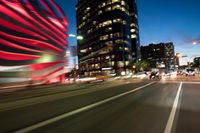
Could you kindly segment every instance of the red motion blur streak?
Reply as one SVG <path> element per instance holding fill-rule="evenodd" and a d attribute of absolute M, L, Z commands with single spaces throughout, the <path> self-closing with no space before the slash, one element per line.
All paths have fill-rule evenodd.
<path fill-rule="evenodd" d="M 24 47 L 25 46 L 21 46 L 17 44 L 10 42 L 6 40 L 2 39 L 2 45 L 4 45 L 12 47 L 23 50 L 26 50 L 32 52 L 37 52 L 45 54 L 49 54 L 62 57 L 64 56 L 61 54 L 60 55 L 60 50 L 58 53 L 48 52 L 40 50 L 36 50 Z M 2 37 L 10 40 L 11 39 L 17 42 L 28 46 L 29 45 L 30 45 L 32 44 L 27 42 L 24 40 L 20 40 L 24 38 L 19 39 L 21 38 L 19 37 L 15 37 L 17 36 L 10 35 L 6 33 L 0 32 L 0 35 L 2 35 Z M 34 48 L 43 48 L 43 47 L 39 47 L 42 46 L 43 45 L 38 45 L 40 46 L 38 47 L 37 45 L 33 45 L 31 45 L 36 47 Z M 44 47 L 45 49 L 44 50 L 48 49 L 45 47 Z"/>
<path fill-rule="evenodd" d="M 46 26 L 37 21 L 26 12 L 23 8 L 23 7 L 22 5 L 21 7 L 19 2 L 18 5 L 19 6 L 22 8 L 20 9 L 19 7 L 16 7 L 16 4 L 13 5 L 13 3 L 9 3 L 9 5 L 8 6 L 17 11 L 21 13 L 23 14 L 21 15 L 23 15 L 38 25 L 43 28 L 49 32 L 51 32 L 51 30 Z M 46 36 L 57 43 L 58 44 L 62 46 L 63 46 L 63 44 L 47 34 L 41 30 L 37 28 L 39 26 L 34 26 L 34 29 L 33 27 L 29 27 L 33 29 L 33 30 L 37 30 L 37 32 L 39 32 L 44 35 Z"/>
<path fill-rule="evenodd" d="M 6 33 L 0 33 L 1 34 L 10 39 L 12 39 L 18 42 L 23 44 L 24 43 L 35 47 L 42 48 L 45 50 L 46 49 L 52 50 L 60 52 L 64 52 L 64 50 L 58 48 L 48 43 L 37 40 L 27 38 L 12 36 L 7 34 L 6 36 Z"/>
<path fill-rule="evenodd" d="M 28 6 L 30 10 L 32 10 L 33 13 L 42 21 L 49 26 L 55 30 L 64 38 L 68 37 L 62 32 L 54 26 L 39 14 L 30 4 L 30 3 L 27 4 L 30 6 Z M 53 33 L 55 32 L 50 32 L 55 35 L 60 39 L 56 34 Z M 62 39 L 61 41 L 63 41 Z"/>
<path fill-rule="evenodd" d="M 43 40 L 47 39 L 41 36 L 36 33 L 24 28 L 18 26 L 14 24 L 13 23 L 3 19 L 4 18 L 0 18 L 1 25 L 5 27 L 13 30 L 22 32 L 23 33 L 27 34 L 31 36 L 37 37 Z"/>
<path fill-rule="evenodd" d="M 33 60 L 39 58 L 40 58 L 40 56 L 32 55 L 24 54 L 16 53 L 8 52 L 0 50 L 0 58 L 8 60 Z"/>
<path fill-rule="evenodd" d="M 48 77 L 59 71 L 63 70 L 63 67 L 61 67 L 57 69 L 52 72 L 49 73 L 45 75 L 34 77 L 34 80 L 41 80 L 46 78 L 44 77 Z"/>
<path fill-rule="evenodd" d="M 47 1 L 39 0 L 32 1 L 28 0 L 0 0 L 0 7 L 2 15 L 0 18 L 1 25 L 4 29 L 0 32 L 1 40 L 0 38 L 1 44 L 6 50 L 0 50 L 0 66 L 17 66 L 17 64 L 23 64 L 24 68 L 28 67 L 31 71 L 27 71 L 27 75 L 34 80 L 43 80 L 57 81 L 63 78 L 63 72 L 64 66 L 67 62 L 66 55 L 65 51 L 67 47 L 67 41 L 66 43 L 67 35 L 65 34 L 67 31 L 67 26 L 68 24 L 65 16 L 62 11 L 58 6 L 53 0 L 45 0 Z M 20 77 L 20 73 L 19 75 L 13 75 L 13 77 Z M 38 74 L 30 74 L 36 72 Z M 13 52 L 7 52 L 11 50 Z"/>
<path fill-rule="evenodd" d="M 1 45 L 9 46 L 10 47 L 22 50 L 33 52 L 38 52 L 43 53 L 43 51 L 35 50 L 31 49 L 21 46 L 18 45 L 3 39 L 0 39 L 1 43 Z"/>
<path fill-rule="evenodd" d="M 49 0 L 52 5 L 54 5 L 54 6 L 60 14 L 62 17 L 63 18 L 65 18 L 65 15 L 64 14 L 58 5 L 51 0 Z M 62 19 L 63 23 L 64 21 L 64 26 L 68 26 L 68 21 L 67 23 L 66 19 Z"/>
<path fill-rule="evenodd" d="M 57 62 L 45 63 L 37 64 L 33 64 L 31 65 L 32 69 L 32 70 L 36 71 L 44 69 L 58 64 L 65 63 L 67 62 L 65 61 L 59 61 Z"/>
<path fill-rule="evenodd" d="M 47 30 L 48 31 L 48 33 L 50 32 L 51 33 L 55 36 L 57 36 L 58 38 L 61 42 L 58 41 L 47 34 L 46 33 L 42 32 L 42 30 L 38 30 L 38 28 L 37 27 L 27 22 L 27 21 L 24 20 L 24 18 L 22 18 L 15 13 L 8 9 L 7 9 L 8 8 L 2 7 L 2 10 L 5 10 L 5 12 L 2 12 L 5 13 L 7 15 L 15 18 L 15 20 L 19 21 L 20 23 L 26 24 L 27 26 L 29 26 L 29 28 L 31 28 L 32 30 L 36 30 L 38 32 L 41 33 L 41 32 L 57 43 L 58 44 L 62 46 L 66 46 L 63 43 L 67 43 L 63 41 L 63 39 L 60 38 L 60 36 L 59 36 L 50 30 L 48 27 L 45 26 L 40 24 L 38 21 L 35 21 L 33 18 L 34 18 L 29 16 L 29 15 L 26 15 L 26 13 L 23 12 L 22 8 L 23 9 L 21 5 L 21 10 L 20 11 L 23 12 L 23 16 L 25 14 L 25 16 L 28 16 L 29 19 L 30 19 L 38 24 L 39 23 L 42 28 L 45 28 L 45 30 Z M 18 11 L 20 6 L 19 6 L 19 4 L 14 4 L 10 2 L 10 3 L 8 2 L 9 4 L 6 5 L 15 10 Z M 15 6 L 19 6 L 17 9 Z M 46 38 L 45 40 L 47 40 Z M 38 36 L 40 36 L 38 35 Z"/>
<path fill-rule="evenodd" d="M 60 23 L 58 22 L 54 19 L 55 17 L 58 21 L 59 18 L 55 15 L 57 14 L 54 14 L 53 9 L 52 11 L 51 7 L 49 7 L 45 1 L 41 1 L 41 2 L 43 5 L 44 6 L 45 6 L 48 11 L 54 18 L 52 18 L 48 17 L 49 18 L 50 18 L 52 22 L 58 26 L 60 28 L 65 31 L 65 27 Z"/>

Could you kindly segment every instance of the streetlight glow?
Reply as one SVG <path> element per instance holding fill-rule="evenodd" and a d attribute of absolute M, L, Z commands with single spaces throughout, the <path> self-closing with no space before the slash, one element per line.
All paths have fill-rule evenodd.
<path fill-rule="evenodd" d="M 69 34 L 69 37 L 76 37 L 76 35 L 74 34 Z"/>
<path fill-rule="evenodd" d="M 77 40 L 83 40 L 83 36 L 77 36 Z"/>
<path fill-rule="evenodd" d="M 197 45 L 197 42 L 195 41 L 194 40 L 193 45 Z"/>

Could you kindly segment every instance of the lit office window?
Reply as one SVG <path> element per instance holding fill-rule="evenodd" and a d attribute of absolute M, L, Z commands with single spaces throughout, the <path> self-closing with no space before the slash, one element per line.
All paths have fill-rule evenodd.
<path fill-rule="evenodd" d="M 111 7 L 108 7 L 104 10 L 107 11 L 111 11 L 112 10 Z"/>
<path fill-rule="evenodd" d="M 121 1 L 119 0 L 112 0 L 112 3 L 119 2 Z"/>
<path fill-rule="evenodd" d="M 126 20 L 123 20 L 123 25 L 126 25 L 127 24 Z"/>
<path fill-rule="evenodd" d="M 136 27 L 137 26 L 133 23 L 132 22 L 130 26 L 132 27 Z"/>
<path fill-rule="evenodd" d="M 137 38 L 135 34 L 132 34 L 131 36 L 132 40 L 133 38 Z"/>
<path fill-rule="evenodd" d="M 119 19 L 115 19 L 114 18 L 113 23 L 122 23 L 123 21 L 124 20 L 117 18 Z"/>
<path fill-rule="evenodd" d="M 117 64 L 118 67 L 124 67 L 124 62 L 122 61 L 118 61 Z"/>
<path fill-rule="evenodd" d="M 98 13 L 98 15 L 101 15 L 102 14 L 102 10 L 99 10 Z"/>
<path fill-rule="evenodd" d="M 93 25 L 94 25 L 98 22 L 95 21 L 93 21 Z"/>
<path fill-rule="evenodd" d="M 131 31 L 132 33 L 136 31 L 135 29 L 131 29 Z"/>
<path fill-rule="evenodd" d="M 121 1 L 121 5 L 126 5 L 125 1 L 123 0 Z"/>
<path fill-rule="evenodd" d="M 116 10 L 117 9 L 121 10 L 121 5 L 114 5 L 112 8 L 112 10 Z"/>

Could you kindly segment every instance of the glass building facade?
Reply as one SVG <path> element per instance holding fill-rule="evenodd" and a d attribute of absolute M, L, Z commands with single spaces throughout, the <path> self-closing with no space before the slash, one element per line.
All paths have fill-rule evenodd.
<path fill-rule="evenodd" d="M 90 76 L 103 75 L 119 75 L 123 72 L 127 72 L 128 75 L 132 70 L 132 65 L 140 56 L 139 32 L 138 28 L 137 9 L 135 0 L 89 0 L 79 0 L 76 7 L 77 13 L 77 34 L 83 36 L 84 39 L 78 41 L 78 51 L 79 65 L 80 75 Z"/>

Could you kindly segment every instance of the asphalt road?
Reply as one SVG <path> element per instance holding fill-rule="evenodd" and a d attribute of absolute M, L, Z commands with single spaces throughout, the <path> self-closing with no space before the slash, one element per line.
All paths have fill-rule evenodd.
<path fill-rule="evenodd" d="M 199 133 L 200 129 L 200 82 L 196 81 L 186 82 L 167 80 L 164 79 L 160 81 L 154 80 L 143 81 L 127 80 L 112 81 L 104 83 L 90 84 L 82 84 L 71 86 L 64 86 L 52 89 L 21 92 L 18 92 L 0 97 L 0 133 L 9 132 L 57 133 L 107 133 L 171 133 Z"/>

